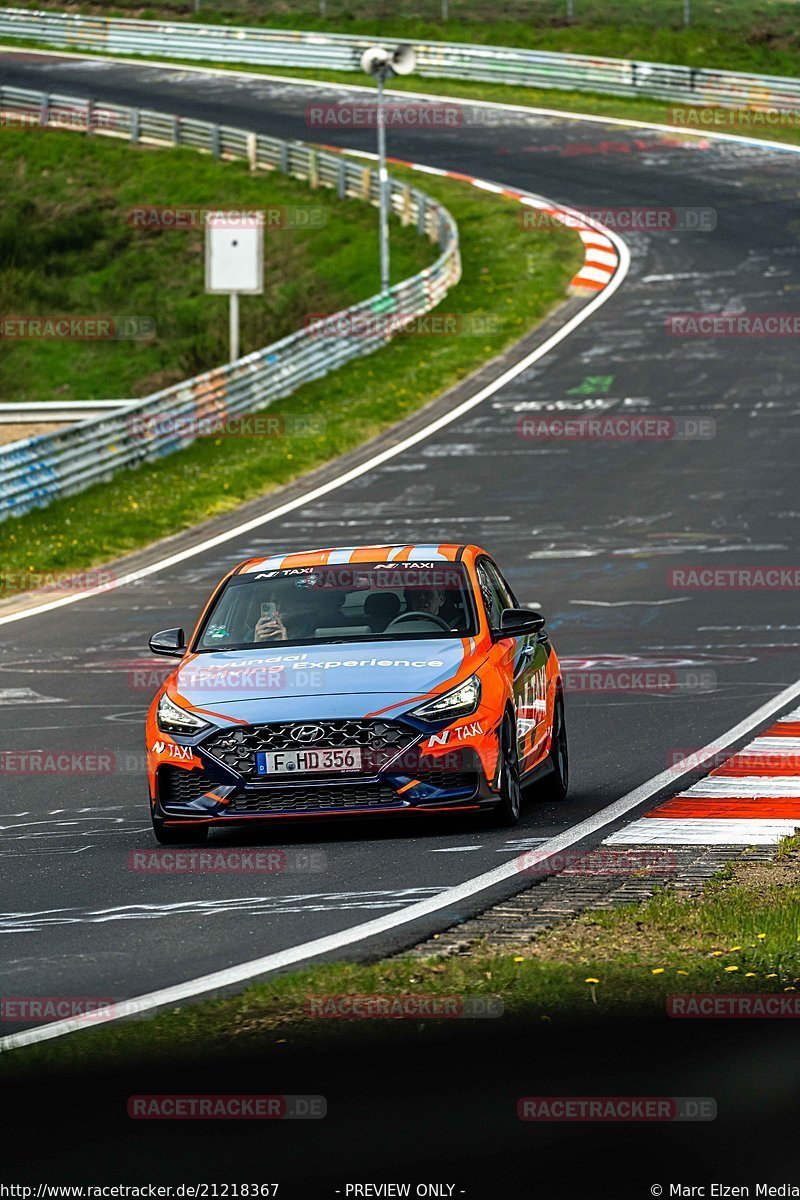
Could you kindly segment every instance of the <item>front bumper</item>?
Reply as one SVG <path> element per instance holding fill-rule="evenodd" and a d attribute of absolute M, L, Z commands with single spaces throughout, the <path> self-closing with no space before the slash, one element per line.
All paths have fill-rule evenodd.
<path fill-rule="evenodd" d="M 497 803 L 498 795 L 489 784 L 480 762 L 472 752 L 465 752 L 460 770 L 420 770 L 415 774 L 380 773 L 372 776 L 330 775 L 323 778 L 263 783 L 223 781 L 202 770 L 189 770 L 168 764 L 157 769 L 154 817 L 169 823 L 188 820 L 233 823 L 245 823 L 273 818 L 375 815 L 452 810 L 476 810 Z"/>
<path fill-rule="evenodd" d="M 255 773 L 255 750 L 262 745 L 275 746 L 277 726 L 217 731 L 193 746 L 193 767 L 160 762 L 155 770 L 155 795 L 151 797 L 154 819 L 171 825 L 186 821 L 222 824 L 244 824 L 271 819 L 324 818 L 332 816 L 371 816 L 450 811 L 473 811 L 494 806 L 499 800 L 480 755 L 470 746 L 459 747 L 458 752 L 433 754 L 423 748 L 428 732 L 397 722 L 382 726 L 379 749 L 368 746 L 362 773 L 264 779 Z M 362 727 L 340 731 L 338 745 L 367 745 Z"/>

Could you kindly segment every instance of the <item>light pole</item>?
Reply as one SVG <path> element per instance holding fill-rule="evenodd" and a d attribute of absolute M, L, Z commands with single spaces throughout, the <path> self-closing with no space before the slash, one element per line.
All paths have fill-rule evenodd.
<path fill-rule="evenodd" d="M 390 193 L 386 157 L 385 80 L 394 74 L 407 75 L 413 71 L 416 61 L 415 51 L 409 46 L 398 46 L 393 51 L 381 46 L 369 47 L 363 54 L 361 61 L 362 69 L 377 80 L 377 106 L 376 110 L 377 126 L 379 193 L 379 232 L 381 293 L 389 292 L 390 283 L 389 213 L 390 205 Z"/>

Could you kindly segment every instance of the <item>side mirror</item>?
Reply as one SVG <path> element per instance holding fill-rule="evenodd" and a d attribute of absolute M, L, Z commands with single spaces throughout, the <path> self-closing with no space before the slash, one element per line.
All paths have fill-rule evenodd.
<path fill-rule="evenodd" d="M 501 616 L 500 629 L 495 632 L 495 636 L 500 638 L 507 637 L 517 637 L 535 634 L 543 630 L 546 620 L 542 614 L 525 609 L 515 609 L 511 608 L 504 610 Z"/>
<path fill-rule="evenodd" d="M 150 638 L 149 648 L 152 653 L 164 656 L 180 658 L 184 656 L 185 650 L 185 637 L 183 628 L 177 628 L 162 631 L 155 634 Z"/>

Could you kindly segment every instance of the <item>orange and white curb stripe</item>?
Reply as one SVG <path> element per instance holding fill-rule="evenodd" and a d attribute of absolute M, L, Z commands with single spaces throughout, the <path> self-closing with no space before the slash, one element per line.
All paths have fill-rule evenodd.
<path fill-rule="evenodd" d="M 619 263 L 619 259 L 616 249 L 610 239 L 604 234 L 588 227 L 579 228 L 570 221 L 571 227 L 578 228 L 579 235 L 584 244 L 585 250 L 584 265 L 571 282 L 570 288 L 574 290 L 600 291 L 609 283 L 615 272 Z"/>
<path fill-rule="evenodd" d="M 392 159 L 395 164 L 457 180 L 534 208 L 577 232 L 584 246 L 584 264 L 570 282 L 569 290 L 578 293 L 588 293 L 602 291 L 612 279 L 619 264 L 619 256 L 613 242 L 596 223 L 590 222 L 575 210 L 563 208 L 523 192 L 458 172 L 435 169 L 424 165 Z"/>
<path fill-rule="evenodd" d="M 556 205 L 527 193 L 466 174 L 388 156 L 387 163 L 411 169 L 422 173 L 456 180 L 536 209 L 577 232 L 584 246 L 584 264 L 569 284 L 569 290 L 579 295 L 600 292 L 612 281 L 621 260 L 616 247 L 598 222 L 588 219 L 578 211 Z M 327 151 L 374 160 L 377 156 L 372 152 L 349 150 L 324 143 L 321 148 Z"/>
<path fill-rule="evenodd" d="M 800 712 L 799 708 L 786 715 L 714 770 L 705 778 L 606 839 L 604 844 L 623 845 L 767 845 L 800 829 Z"/>

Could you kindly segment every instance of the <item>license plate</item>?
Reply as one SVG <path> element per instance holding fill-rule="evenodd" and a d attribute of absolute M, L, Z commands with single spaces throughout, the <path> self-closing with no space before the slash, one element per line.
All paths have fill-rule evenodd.
<path fill-rule="evenodd" d="M 261 752 L 256 753 L 256 766 L 258 775 L 277 775 L 319 773 L 342 773 L 359 771 L 361 767 L 361 748 L 334 749 L 318 748 L 293 751 Z"/>

